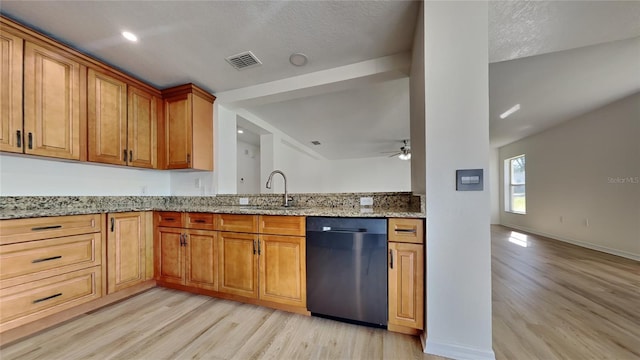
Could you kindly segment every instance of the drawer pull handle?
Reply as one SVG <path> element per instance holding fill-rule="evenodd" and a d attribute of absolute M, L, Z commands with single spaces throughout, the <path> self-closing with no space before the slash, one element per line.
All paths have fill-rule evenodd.
<path fill-rule="evenodd" d="M 36 259 L 31 261 L 33 263 L 37 263 L 49 261 L 53 260 L 60 259 L 63 257 L 61 256 L 54 256 L 52 257 Z"/>
<path fill-rule="evenodd" d="M 47 230 L 58 229 L 62 228 L 62 225 L 54 225 L 50 226 L 46 226 L 36 227 L 31 228 L 31 231 L 40 231 Z"/>
<path fill-rule="evenodd" d="M 395 232 L 402 233 L 416 233 L 416 229 L 415 228 L 413 229 L 395 229 Z"/>
<path fill-rule="evenodd" d="M 115 218 L 111 217 L 113 218 L 110 219 L 111 227 L 110 231 L 113 232 L 114 232 L 115 226 Z"/>
<path fill-rule="evenodd" d="M 193 221 L 196 223 L 206 223 L 206 220 L 202 219 L 197 219 Z"/>
<path fill-rule="evenodd" d="M 62 293 L 58 293 L 56 294 L 42 298 L 34 300 L 33 303 L 34 304 L 35 304 L 48 300 L 64 295 Z"/>
<path fill-rule="evenodd" d="M 175 218 L 164 218 L 164 221 L 175 221 Z"/>

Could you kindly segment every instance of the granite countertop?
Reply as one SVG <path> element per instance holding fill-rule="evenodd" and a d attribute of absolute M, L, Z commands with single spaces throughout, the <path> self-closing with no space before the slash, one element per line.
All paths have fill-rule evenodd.
<path fill-rule="evenodd" d="M 242 196 L 195 197 L 155 196 L 142 197 L 134 196 L 78 197 L 60 196 L 0 197 L 0 219 L 9 219 L 86 214 L 137 211 L 168 211 L 222 213 L 258 215 L 322 216 L 333 217 L 374 217 L 425 218 L 423 197 L 402 193 L 393 194 L 381 193 L 372 193 L 374 200 L 374 206 L 362 207 L 354 200 L 354 195 L 360 196 L 362 194 L 335 194 L 322 196 L 302 194 L 298 196 L 299 200 L 294 206 L 287 208 L 280 206 L 281 197 L 273 196 L 263 196 L 250 198 L 250 205 L 237 205 L 237 198 Z"/>

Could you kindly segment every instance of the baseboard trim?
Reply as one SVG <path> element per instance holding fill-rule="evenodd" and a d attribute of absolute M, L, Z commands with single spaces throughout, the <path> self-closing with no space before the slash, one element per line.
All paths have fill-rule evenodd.
<path fill-rule="evenodd" d="M 564 237 L 530 228 L 522 226 L 511 224 L 500 224 L 503 226 L 523 231 L 542 236 L 556 240 L 568 243 L 590 249 L 626 258 L 637 261 L 640 261 L 640 255 L 635 254 L 590 243 L 582 241 Z"/>
<path fill-rule="evenodd" d="M 454 359 L 467 360 L 465 359 L 474 360 L 495 360 L 495 354 L 492 349 L 488 350 L 472 348 L 455 344 L 444 343 L 426 339 L 426 345 L 423 352 L 430 354 Z"/>

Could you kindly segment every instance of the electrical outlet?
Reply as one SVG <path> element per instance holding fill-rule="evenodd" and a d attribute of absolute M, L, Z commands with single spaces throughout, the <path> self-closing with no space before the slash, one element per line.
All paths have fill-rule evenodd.
<path fill-rule="evenodd" d="M 373 198 L 371 197 L 361 197 L 360 200 L 360 205 L 363 206 L 372 206 L 373 204 Z"/>
<path fill-rule="evenodd" d="M 141 186 L 140 190 L 141 194 L 142 195 L 146 195 L 148 192 L 148 188 L 145 184 L 145 186 Z"/>
<path fill-rule="evenodd" d="M 202 184 L 201 178 L 197 178 L 196 180 L 195 178 L 195 188 L 199 189 L 201 188 L 201 184 Z"/>
<path fill-rule="evenodd" d="M 247 198 L 239 198 L 239 204 L 242 205 L 248 205 L 249 203 L 249 199 Z"/>

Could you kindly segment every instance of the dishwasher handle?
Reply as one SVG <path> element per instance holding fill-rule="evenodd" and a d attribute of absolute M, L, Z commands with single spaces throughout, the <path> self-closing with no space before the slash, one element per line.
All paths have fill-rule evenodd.
<path fill-rule="evenodd" d="M 331 232 L 350 233 L 366 233 L 368 229 L 360 228 L 334 228 L 326 226 L 322 228 L 322 232 Z"/>

